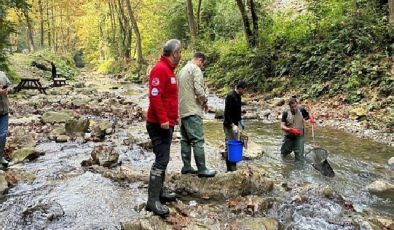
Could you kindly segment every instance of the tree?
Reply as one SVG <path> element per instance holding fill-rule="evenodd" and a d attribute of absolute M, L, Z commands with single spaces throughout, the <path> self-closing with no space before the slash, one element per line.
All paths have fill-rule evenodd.
<path fill-rule="evenodd" d="M 142 46 L 141 37 L 137 22 L 135 18 L 133 9 L 132 8 L 129 0 L 126 0 L 126 3 L 130 19 L 132 27 L 136 36 L 136 43 L 137 59 L 137 63 L 140 65 L 144 63 L 144 61 L 142 51 Z"/>
<path fill-rule="evenodd" d="M 187 14 L 189 29 L 191 37 L 192 42 L 194 41 L 197 35 L 197 29 L 198 29 L 194 14 L 193 9 L 193 5 L 192 0 L 187 0 Z"/>
<path fill-rule="evenodd" d="M 250 48 L 254 47 L 257 45 L 258 33 L 258 20 L 255 8 L 255 4 L 253 0 L 248 0 L 248 5 L 252 18 L 253 30 L 252 30 L 250 21 L 247 12 L 245 8 L 245 5 L 243 0 L 236 0 L 239 10 L 241 14 L 244 27 L 244 30 L 247 41 Z"/>
<path fill-rule="evenodd" d="M 394 24 L 394 0 L 389 0 L 389 19 L 390 23 Z"/>

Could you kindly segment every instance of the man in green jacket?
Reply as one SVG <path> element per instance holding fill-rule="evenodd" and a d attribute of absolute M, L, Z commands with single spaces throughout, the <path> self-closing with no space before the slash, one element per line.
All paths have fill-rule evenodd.
<path fill-rule="evenodd" d="M 207 111 L 208 107 L 207 102 L 207 93 L 204 86 L 203 75 L 201 69 L 204 65 L 205 59 L 205 55 L 200 52 L 196 52 L 191 61 L 184 66 L 180 72 L 179 79 L 179 111 L 181 119 L 181 154 L 184 166 L 181 171 L 182 174 L 198 174 L 199 177 L 213 177 L 216 175 L 216 171 L 207 168 L 205 162 L 204 144 L 203 123 L 203 110 Z M 198 170 L 193 169 L 191 165 L 191 154 L 193 148 L 194 156 Z"/>

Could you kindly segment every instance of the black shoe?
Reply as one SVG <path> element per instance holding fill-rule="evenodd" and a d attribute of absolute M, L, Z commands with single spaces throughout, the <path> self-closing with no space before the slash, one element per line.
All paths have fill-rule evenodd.
<path fill-rule="evenodd" d="M 169 209 L 165 206 L 160 203 L 160 201 L 156 201 L 152 203 L 150 203 L 149 200 L 145 208 L 146 211 L 150 211 L 157 215 L 161 216 L 165 216 L 169 214 Z"/>
<path fill-rule="evenodd" d="M 181 174 L 197 174 L 198 172 L 198 171 L 191 167 L 192 168 L 185 168 L 183 167 L 181 171 Z"/>
<path fill-rule="evenodd" d="M 176 193 L 161 192 L 160 197 L 160 202 L 164 203 L 168 202 L 172 202 L 176 201 Z"/>
<path fill-rule="evenodd" d="M 203 170 L 199 172 L 198 173 L 198 177 L 214 177 L 216 175 L 216 171 L 214 170 L 208 169 L 204 169 L 206 170 Z"/>

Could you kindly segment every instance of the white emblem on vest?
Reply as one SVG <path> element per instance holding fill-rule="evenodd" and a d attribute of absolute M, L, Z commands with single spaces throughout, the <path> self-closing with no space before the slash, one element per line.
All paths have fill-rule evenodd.
<path fill-rule="evenodd" d="M 156 88 L 152 88 L 151 93 L 152 96 L 157 96 L 159 92 L 160 91 Z"/>

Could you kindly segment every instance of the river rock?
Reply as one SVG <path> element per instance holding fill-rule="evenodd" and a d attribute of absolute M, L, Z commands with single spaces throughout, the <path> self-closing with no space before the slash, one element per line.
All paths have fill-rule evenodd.
<path fill-rule="evenodd" d="M 243 114 L 243 119 L 247 119 L 245 120 L 250 119 L 258 119 L 258 114 L 255 112 L 250 112 L 248 111 L 244 116 Z"/>
<path fill-rule="evenodd" d="M 153 216 L 149 218 L 141 218 L 125 223 L 122 224 L 122 229 L 125 230 L 168 230 L 173 229 L 173 228 L 165 223 L 160 217 L 156 216 Z"/>
<path fill-rule="evenodd" d="M 366 109 L 365 109 L 361 107 L 357 108 L 356 108 L 350 111 L 349 114 L 350 118 L 354 120 L 361 120 L 365 118 L 366 118 L 367 114 L 367 113 Z"/>
<path fill-rule="evenodd" d="M 380 229 L 383 229 L 394 230 L 394 220 L 392 219 L 383 218 L 383 217 L 376 216 L 376 217 L 369 218 L 368 221 L 380 227 Z"/>
<path fill-rule="evenodd" d="M 89 119 L 82 119 L 76 120 L 72 119 L 72 120 L 67 121 L 65 125 L 65 130 L 68 136 L 69 135 L 82 134 L 88 131 L 89 127 L 90 124 Z"/>
<path fill-rule="evenodd" d="M 255 167 L 248 167 L 248 168 L 229 173 L 220 173 L 212 178 L 202 178 L 196 179 L 196 176 L 177 174 L 179 173 L 171 175 L 168 180 L 169 188 L 182 194 L 186 194 L 193 197 L 208 199 L 212 198 L 215 199 L 225 199 L 232 197 L 256 194 L 260 194 L 272 191 L 273 187 L 273 181 L 265 176 L 265 170 Z"/>
<path fill-rule="evenodd" d="M 33 148 L 28 147 L 26 148 L 18 149 L 11 153 L 11 157 L 12 163 L 13 164 L 21 162 L 25 160 L 31 160 L 35 159 L 40 156 L 40 153 Z"/>
<path fill-rule="evenodd" d="M 215 114 L 215 119 L 223 119 L 224 117 L 224 110 L 222 109 L 216 109 Z"/>
<path fill-rule="evenodd" d="M 270 197 L 265 197 L 253 195 L 249 195 L 251 196 L 243 197 L 237 197 L 231 198 L 228 200 L 228 204 L 231 210 L 236 213 L 244 212 L 253 215 L 260 213 L 264 213 L 270 209 L 273 205 L 275 199 Z"/>
<path fill-rule="evenodd" d="M 60 135 L 56 137 L 56 142 L 59 143 L 63 143 L 67 142 L 70 138 L 69 136 L 65 135 Z"/>
<path fill-rule="evenodd" d="M 391 170 L 394 170 L 394 157 L 392 157 L 388 160 L 388 164 Z"/>
<path fill-rule="evenodd" d="M 25 128 L 27 127 L 18 126 L 13 129 L 8 140 L 9 143 L 11 148 L 14 149 L 25 147 L 34 147 L 37 142 L 33 132 L 30 131 Z"/>
<path fill-rule="evenodd" d="M 8 183 L 6 179 L 6 175 L 4 171 L 0 170 L 0 195 L 4 194 L 8 189 Z"/>
<path fill-rule="evenodd" d="M 374 224 L 367 221 L 363 221 L 358 224 L 359 225 L 359 229 L 362 230 L 381 230 L 381 228 Z"/>
<path fill-rule="evenodd" d="M 231 228 L 229 229 L 249 230 L 263 230 L 261 229 L 268 230 L 279 230 L 280 228 L 279 222 L 275 219 L 274 218 L 262 217 L 247 217 L 238 220 L 231 224 Z"/>
<path fill-rule="evenodd" d="M 105 135 L 110 134 L 112 133 L 114 129 L 114 125 L 112 122 L 108 121 L 104 121 L 96 122 L 92 121 L 90 125 L 91 130 L 92 130 L 91 134 L 91 138 L 95 141 L 101 141 L 104 139 Z"/>
<path fill-rule="evenodd" d="M 69 114 L 71 113 L 63 112 L 47 112 L 43 114 L 42 118 L 44 123 L 63 123 L 72 119 L 72 116 Z"/>
<path fill-rule="evenodd" d="M 388 192 L 393 193 L 394 191 L 394 185 L 384 181 L 379 181 L 379 180 L 372 183 L 367 187 L 369 192 L 372 193 L 384 193 Z"/>
<path fill-rule="evenodd" d="M 59 136 L 67 134 L 66 133 L 65 126 L 63 125 L 61 125 L 56 127 L 49 133 L 48 137 L 50 140 L 54 140 L 56 141 Z"/>
<path fill-rule="evenodd" d="M 95 147 L 91 153 L 91 157 L 89 160 L 81 162 L 82 166 L 99 165 L 105 167 L 111 168 L 117 166 L 118 164 L 119 154 L 115 151 L 114 147 L 110 146 L 102 145 L 100 145 Z"/>

